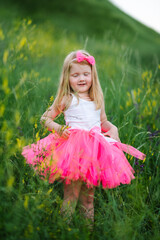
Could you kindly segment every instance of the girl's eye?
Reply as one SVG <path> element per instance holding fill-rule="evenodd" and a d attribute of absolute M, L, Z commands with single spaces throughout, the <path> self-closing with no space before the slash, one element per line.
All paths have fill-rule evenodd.
<path fill-rule="evenodd" d="M 76 77 L 78 76 L 78 74 L 74 74 L 71 76 Z"/>
<path fill-rule="evenodd" d="M 86 72 L 85 71 L 84 76 L 88 76 L 89 74 L 90 73 Z"/>

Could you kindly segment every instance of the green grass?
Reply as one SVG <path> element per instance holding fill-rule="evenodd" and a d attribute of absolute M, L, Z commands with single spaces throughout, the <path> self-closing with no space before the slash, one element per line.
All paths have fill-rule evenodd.
<path fill-rule="evenodd" d="M 0 79 L 1 83 L 0 92 L 0 125 L 1 129 L 0 136 L 0 152 L 1 156 L 0 167 L 0 233 L 1 239 L 115 239 L 146 239 L 158 239 L 160 223 L 159 214 L 159 199 L 160 195 L 159 184 L 159 104 L 160 100 L 159 93 L 160 82 L 159 45 L 159 35 L 120 12 L 107 1 L 70 1 L 70 3 L 63 1 L 38 2 L 23 1 L 23 5 L 18 1 L 7 1 L 0 6 Z M 135 170 L 136 179 L 132 181 L 132 185 L 124 185 L 114 189 L 104 190 L 100 187 L 95 190 L 95 228 L 91 236 L 84 220 L 77 209 L 70 227 L 59 213 L 63 198 L 63 183 L 56 182 L 50 185 L 47 181 L 41 180 L 27 164 L 21 155 L 22 147 L 34 141 L 40 137 L 44 137 L 46 133 L 39 123 L 40 116 L 52 102 L 50 98 L 55 96 L 61 69 L 64 58 L 71 50 L 86 48 L 95 57 L 100 80 L 105 98 L 106 112 L 109 120 L 119 127 L 121 141 L 133 145 L 147 155 L 145 162 L 139 161 L 138 166 L 135 159 L 128 156 L 129 161 Z M 133 43 L 129 42 L 133 37 L 136 31 L 138 35 Z M 61 123 L 64 121 L 62 115 L 57 121 Z M 69 13 L 73 13 L 72 18 L 69 17 Z M 92 18 L 96 15 L 96 20 Z M 146 46 L 151 46 L 150 50 Z"/>

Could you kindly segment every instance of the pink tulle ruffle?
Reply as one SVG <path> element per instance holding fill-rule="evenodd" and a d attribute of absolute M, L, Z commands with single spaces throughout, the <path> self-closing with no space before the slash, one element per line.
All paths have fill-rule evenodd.
<path fill-rule="evenodd" d="M 68 139 L 60 137 L 56 134 L 50 134 L 36 143 L 29 146 L 24 147 L 22 154 L 25 158 L 28 164 L 32 165 L 35 170 L 42 176 L 48 179 L 51 184 L 57 179 L 64 179 L 68 184 L 72 181 L 80 180 L 85 181 L 88 187 L 98 186 L 102 183 L 103 188 L 114 188 L 122 184 L 130 184 L 131 180 L 135 178 L 133 174 L 134 171 L 125 156 L 123 151 L 142 160 L 145 158 L 145 155 L 133 147 L 119 142 L 109 142 L 101 135 L 99 130 L 95 127 L 89 131 L 80 129 L 70 129 L 70 135 Z"/>

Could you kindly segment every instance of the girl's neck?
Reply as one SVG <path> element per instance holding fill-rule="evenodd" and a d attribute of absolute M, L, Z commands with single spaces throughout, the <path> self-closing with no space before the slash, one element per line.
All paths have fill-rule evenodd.
<path fill-rule="evenodd" d="M 83 99 L 88 101 L 92 101 L 89 95 L 89 93 L 77 93 L 78 96 Z"/>

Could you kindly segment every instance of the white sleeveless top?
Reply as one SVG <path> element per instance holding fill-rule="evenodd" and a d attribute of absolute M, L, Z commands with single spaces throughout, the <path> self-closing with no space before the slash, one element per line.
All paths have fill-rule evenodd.
<path fill-rule="evenodd" d="M 96 110 L 96 107 L 94 101 L 88 101 L 81 98 L 79 98 L 79 104 L 77 97 L 73 94 L 72 93 L 73 98 L 72 99 L 71 104 L 68 109 L 64 111 L 64 116 L 66 124 L 72 128 L 77 129 L 91 130 L 95 126 L 100 128 L 101 130 L 101 123 L 100 119 L 101 109 Z M 113 142 L 117 142 L 117 141 L 109 137 L 105 137 L 102 133 L 100 133 L 105 139 L 107 141 L 112 143 Z"/>
<path fill-rule="evenodd" d="M 72 93 L 73 98 L 72 99 L 71 105 L 69 107 L 65 112 L 64 110 L 64 117 L 67 125 L 73 128 L 78 128 L 82 129 L 89 130 L 94 127 L 97 126 L 97 127 L 101 127 L 101 123 L 100 119 L 101 109 L 96 110 L 96 107 L 94 102 L 92 101 L 88 101 L 81 98 L 79 98 L 79 104 L 77 97 L 73 94 Z"/>

